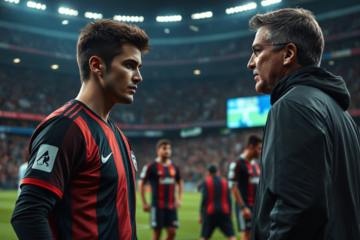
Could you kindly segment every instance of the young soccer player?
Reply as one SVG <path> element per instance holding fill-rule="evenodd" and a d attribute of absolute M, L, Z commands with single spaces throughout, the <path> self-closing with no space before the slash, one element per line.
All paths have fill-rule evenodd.
<path fill-rule="evenodd" d="M 254 159 L 258 159 L 261 156 L 262 138 L 256 135 L 249 135 L 247 141 L 245 151 L 238 158 L 238 159 L 230 164 L 228 176 L 231 189 L 231 191 L 236 201 L 236 205 L 235 212 L 238 224 L 238 230 L 241 231 L 241 240 L 251 240 L 251 222 L 253 209 L 255 200 L 255 196 L 259 180 L 260 172 L 260 168 Z"/>
<path fill-rule="evenodd" d="M 234 232 L 233 225 L 231 218 L 231 202 L 230 191 L 226 179 L 219 177 L 220 173 L 215 165 L 210 165 L 208 168 L 207 177 L 202 183 L 201 188 L 202 192 L 201 211 L 201 215 L 199 219 L 199 223 L 202 223 L 202 227 L 201 236 L 200 240 L 205 240 L 210 239 L 211 236 L 216 227 L 219 227 L 223 233 L 227 236 L 229 240 L 236 240 Z"/>
<path fill-rule="evenodd" d="M 177 209 L 180 207 L 183 188 L 183 181 L 182 183 L 179 167 L 171 162 L 170 158 L 171 154 L 171 145 L 169 140 L 163 139 L 156 144 L 158 158 L 144 167 L 141 173 L 139 183 L 139 190 L 143 205 L 143 210 L 150 213 L 150 221 L 153 232 L 152 240 L 156 240 L 160 239 L 162 228 L 166 228 L 167 232 L 166 240 L 173 240 L 176 234 L 176 230 L 179 226 L 177 214 Z M 152 199 L 151 206 L 146 202 L 144 191 L 144 184 L 148 181 L 150 181 L 152 192 Z M 178 199 L 175 198 L 175 189 L 176 185 L 178 190 Z"/>
<path fill-rule="evenodd" d="M 108 117 L 115 104 L 131 104 L 138 85 L 142 80 L 139 69 L 141 65 L 141 55 L 149 50 L 149 39 L 145 32 L 137 27 L 109 20 L 101 20 L 90 23 L 82 30 L 77 43 L 77 57 L 82 85 L 78 96 L 50 115 L 38 126 L 30 141 L 29 148 L 29 165 L 21 185 L 22 191 L 16 204 L 11 222 L 19 239 L 67 239 L 137 239 L 135 217 L 135 183 L 136 161 L 129 142 L 119 129 Z"/>

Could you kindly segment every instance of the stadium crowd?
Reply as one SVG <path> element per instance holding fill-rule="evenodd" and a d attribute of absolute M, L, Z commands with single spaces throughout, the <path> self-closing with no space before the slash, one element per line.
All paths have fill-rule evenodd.
<path fill-rule="evenodd" d="M 140 84 L 133 105 L 117 105 L 110 115 L 111 119 L 117 123 L 142 124 L 156 124 L 202 122 L 226 119 L 226 99 L 257 95 L 254 86 L 252 72 L 248 71 L 240 76 L 227 76 L 221 79 L 217 78 L 191 79 L 169 81 L 157 80 L 146 80 Z M 80 80 L 75 77 L 56 73 L 16 67 L 2 66 L 0 70 L 0 110 L 41 114 L 47 115 L 71 99 L 75 98 L 80 87 Z M 336 75 L 342 76 L 346 82 L 352 98 L 351 110 L 360 108 L 360 71 L 358 67 L 360 63 L 360 57 L 353 57 L 343 60 L 334 60 L 332 66 L 327 62 L 323 62 L 323 66 Z"/>
<path fill-rule="evenodd" d="M 262 134 L 262 128 L 251 128 L 233 132 L 227 135 L 206 135 L 197 137 L 182 139 L 181 138 L 171 139 L 172 149 L 172 155 L 171 160 L 180 166 L 182 176 L 185 181 L 190 182 L 196 182 L 203 179 L 207 165 L 212 163 L 218 165 L 222 175 L 226 176 L 228 169 L 228 165 L 240 154 L 247 135 L 253 133 L 258 134 Z M 27 153 L 30 136 L 13 134 L 0 133 L 0 189 L 16 188 L 18 177 L 18 169 L 21 164 L 27 160 Z M 141 170 L 144 165 L 156 159 L 156 151 L 155 147 L 157 139 L 131 139 L 131 143 L 138 162 L 138 169 Z"/>
<path fill-rule="evenodd" d="M 210 57 L 223 56 L 246 51 L 246 52 L 250 51 L 253 36 L 247 37 L 206 43 L 177 45 L 176 47 L 172 46 L 153 46 L 153 51 L 143 59 L 146 61 L 184 60 Z M 0 27 L 0 43 L 3 43 L 17 46 L 31 48 L 51 52 L 74 55 L 76 54 L 76 40 L 63 39 L 52 37 L 43 37 L 43 36 L 27 32 Z M 340 34 L 353 32 L 360 29 L 360 20 L 356 14 L 353 14 L 344 16 L 318 22 L 322 28 L 326 41 L 331 39 L 331 37 Z M 331 42 L 326 44 L 325 48 L 325 52 L 329 52 L 341 49 L 360 47 L 360 43 L 359 38 L 353 37 L 360 34 L 359 33 L 348 36 L 351 38 L 341 42 Z"/>

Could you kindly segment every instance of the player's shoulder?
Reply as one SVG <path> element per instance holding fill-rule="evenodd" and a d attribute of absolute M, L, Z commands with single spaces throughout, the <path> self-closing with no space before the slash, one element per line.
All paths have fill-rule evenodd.
<path fill-rule="evenodd" d="M 63 135 L 69 131 L 71 132 L 74 137 L 79 136 L 83 137 L 82 134 L 76 134 L 82 132 L 81 128 L 75 122 L 76 117 L 74 113 L 80 112 L 76 108 L 78 107 L 74 101 L 70 101 L 53 112 L 41 122 L 35 130 L 31 138 L 30 143 L 32 143 L 36 139 L 45 139 L 56 138 Z"/>

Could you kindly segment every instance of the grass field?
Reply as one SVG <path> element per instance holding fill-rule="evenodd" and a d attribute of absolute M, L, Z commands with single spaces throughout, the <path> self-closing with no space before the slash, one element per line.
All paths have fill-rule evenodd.
<path fill-rule="evenodd" d="M 201 225 L 197 222 L 199 214 L 200 198 L 200 194 L 196 193 L 184 193 L 182 204 L 182 206 L 178 212 L 180 226 L 177 233 L 176 240 L 184 240 L 199 239 Z M 17 238 L 10 223 L 10 219 L 14 208 L 17 196 L 17 191 L 0 191 L 0 240 L 12 240 Z M 138 236 L 139 240 L 147 240 L 151 239 L 152 232 L 149 226 L 149 214 L 142 211 L 142 207 L 138 195 L 137 208 L 137 216 Z M 218 240 L 226 238 L 220 231 L 216 230 L 211 239 Z M 239 238 L 238 233 L 236 233 L 238 240 Z M 162 239 L 165 235 L 163 231 Z M 151 196 L 147 196 L 149 200 Z M 235 219 L 232 220 L 235 224 Z"/>

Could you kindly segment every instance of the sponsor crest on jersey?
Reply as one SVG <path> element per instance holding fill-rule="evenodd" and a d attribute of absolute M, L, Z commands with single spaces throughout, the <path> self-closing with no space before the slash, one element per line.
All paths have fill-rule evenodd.
<path fill-rule="evenodd" d="M 131 151 L 131 156 L 133 164 L 134 167 L 136 172 L 138 171 L 136 158 L 134 153 L 135 152 Z"/>
<path fill-rule="evenodd" d="M 58 147 L 53 146 L 46 144 L 42 144 L 39 148 L 33 164 L 32 168 L 35 169 L 47 172 L 51 172 L 53 168 L 56 156 L 58 151 Z"/>
<path fill-rule="evenodd" d="M 170 170 L 169 168 L 169 173 L 171 177 L 173 177 L 177 174 L 176 173 L 175 169 L 171 168 Z"/>

